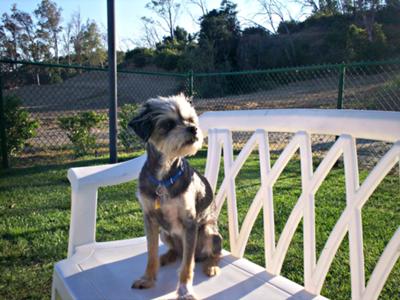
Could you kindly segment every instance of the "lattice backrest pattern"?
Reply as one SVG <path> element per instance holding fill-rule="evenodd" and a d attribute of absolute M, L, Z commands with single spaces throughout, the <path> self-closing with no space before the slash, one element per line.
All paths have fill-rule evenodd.
<path fill-rule="evenodd" d="M 358 136 L 343 132 L 330 149 L 315 171 L 313 171 L 311 141 L 310 132 L 317 132 L 313 129 L 303 130 L 301 121 L 298 125 L 300 131 L 296 131 L 293 137 L 272 167 L 270 161 L 267 125 L 262 123 L 253 125 L 254 132 L 234 161 L 231 129 L 229 125 L 209 126 L 208 131 L 209 150 L 205 175 L 209 180 L 214 190 L 216 189 L 222 150 L 224 162 L 224 178 L 215 198 L 219 213 L 226 198 L 228 213 L 230 248 L 233 256 L 242 257 L 253 226 L 259 213 L 262 208 L 263 213 L 266 271 L 278 275 L 281 270 L 289 245 L 300 222 L 303 218 L 304 261 L 304 281 L 305 289 L 314 294 L 319 294 L 335 255 L 347 232 L 349 236 L 352 299 L 377 299 L 386 280 L 400 255 L 400 226 L 396 231 L 381 256 L 366 286 L 365 281 L 361 211 L 365 203 L 388 172 L 400 161 L 400 138 L 396 140 L 396 134 L 388 138 L 394 145 L 380 160 L 360 187 L 359 180 L 356 145 L 355 140 Z M 330 235 L 318 259 L 316 255 L 315 210 L 314 196 L 336 162 L 342 155 L 345 170 L 346 206 Z M 299 150 L 300 156 L 302 192 L 291 213 L 277 243 L 275 241 L 275 233 L 273 187 L 282 172 L 292 157 Z M 261 185 L 253 200 L 240 229 L 238 219 L 235 179 L 251 152 L 258 147 L 260 167 Z M 395 128 L 382 127 L 382 131 L 392 129 L 400 128 L 400 112 L 392 124 Z M 318 133 L 332 133 L 331 128 Z M 223 125 L 223 115 L 218 122 Z M 368 134 L 362 133 L 363 139 Z M 338 121 L 332 119 L 327 123 Z M 273 127 L 274 132 L 280 128 Z M 235 130 L 241 130 L 236 125 Z"/>

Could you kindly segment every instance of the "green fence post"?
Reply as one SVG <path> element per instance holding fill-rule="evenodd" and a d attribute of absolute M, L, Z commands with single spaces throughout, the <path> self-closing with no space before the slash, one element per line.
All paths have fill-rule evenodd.
<path fill-rule="evenodd" d="M 5 120 L 5 105 L 3 95 L 3 89 L 2 74 L 0 71 L 0 127 L 1 145 L 2 161 L 2 165 L 5 169 L 9 167 L 9 162 L 7 149 L 6 130 L 5 125 L 6 127 Z"/>
<path fill-rule="evenodd" d="M 341 63 L 339 67 L 339 75 L 338 92 L 337 105 L 337 109 L 343 109 L 344 88 L 345 81 L 345 77 L 346 67 L 345 63 Z"/>
<path fill-rule="evenodd" d="M 189 80 L 189 96 L 192 97 L 193 97 L 194 92 L 194 88 L 193 83 L 194 85 L 194 75 L 193 70 L 190 70 L 188 74 Z"/>

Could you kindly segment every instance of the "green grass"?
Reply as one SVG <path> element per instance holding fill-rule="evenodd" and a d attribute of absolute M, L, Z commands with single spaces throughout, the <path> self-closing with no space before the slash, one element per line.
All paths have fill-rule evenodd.
<path fill-rule="evenodd" d="M 34 299 L 49 298 L 50 294 L 52 270 L 55 262 L 66 257 L 70 211 L 70 189 L 66 174 L 67 169 L 71 167 L 106 163 L 105 159 L 87 159 L 79 162 L 1 171 L 0 180 L 0 299 Z M 400 180 L 398 174 L 394 172 L 384 180 L 363 209 L 364 241 L 367 281 L 386 244 L 400 224 Z M 100 189 L 98 210 L 97 239 L 101 241 L 129 238 L 144 235 L 140 206 L 135 198 L 136 183 L 130 183 Z M 345 206 L 344 175 L 343 168 L 339 166 L 333 170 L 316 195 L 317 250 L 319 254 L 340 214 Z M 276 233 L 277 239 L 299 195 L 301 187 L 299 161 L 294 158 L 286 168 L 274 188 L 274 196 Z M 349 299 L 351 294 L 350 286 L 348 246 L 348 237 L 346 236 L 329 271 L 322 294 L 333 299 Z M 252 155 L 239 174 L 237 181 L 237 189 L 239 221 L 242 222 L 252 199 L 260 186 L 258 160 L 256 156 Z M 284 263 L 282 274 L 290 279 L 302 284 L 303 280 L 302 228 L 301 223 L 293 239 Z M 262 213 L 260 213 L 251 234 L 246 250 L 245 256 L 260 265 L 264 265 Z M 400 262 L 397 262 L 381 295 L 380 299 L 399 299 L 400 291 Z M 224 248 L 229 249 L 227 232 L 228 228 L 225 206 L 220 217 L 220 228 L 224 238 Z M 191 160 L 193 166 L 203 171 L 206 155 L 204 151 Z M 361 182 L 365 179 L 367 172 L 360 172 Z"/>

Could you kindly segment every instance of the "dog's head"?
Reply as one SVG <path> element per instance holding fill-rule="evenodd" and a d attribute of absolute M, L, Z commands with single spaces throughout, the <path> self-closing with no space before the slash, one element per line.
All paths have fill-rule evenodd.
<path fill-rule="evenodd" d="M 142 140 L 152 144 L 160 152 L 170 158 L 194 155 L 201 146 L 203 140 L 203 136 L 198 123 L 198 118 L 190 100 L 182 94 L 181 95 L 173 96 L 167 98 L 161 97 L 147 100 L 138 115 L 132 119 L 129 125 Z"/>

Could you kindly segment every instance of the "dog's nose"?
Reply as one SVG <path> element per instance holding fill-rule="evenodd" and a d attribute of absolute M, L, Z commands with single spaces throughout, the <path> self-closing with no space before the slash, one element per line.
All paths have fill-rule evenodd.
<path fill-rule="evenodd" d="M 187 129 L 191 134 L 196 135 L 197 133 L 197 127 L 193 126 L 189 126 L 188 128 L 187 126 Z"/>

